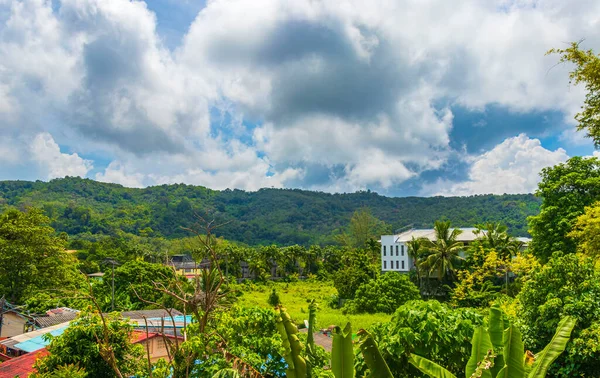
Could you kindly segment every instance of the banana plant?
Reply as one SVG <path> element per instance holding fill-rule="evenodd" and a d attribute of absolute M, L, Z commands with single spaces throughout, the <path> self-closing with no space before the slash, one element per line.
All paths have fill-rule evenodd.
<path fill-rule="evenodd" d="M 482 326 L 475 329 L 472 341 L 472 348 L 471 355 L 466 367 L 466 378 L 545 378 L 548 369 L 553 362 L 564 350 L 569 339 L 576 322 L 573 317 L 566 317 L 561 320 L 551 341 L 541 352 L 535 355 L 528 351 L 524 352 L 524 346 L 520 332 L 514 324 L 510 324 L 500 309 L 493 306 L 490 310 L 489 325 L 488 329 Z M 434 378 L 456 378 L 453 374 L 441 366 L 423 357 L 413 354 L 408 361 L 422 372 Z"/>
<path fill-rule="evenodd" d="M 311 354 L 316 348 L 312 334 L 315 326 L 317 305 L 313 300 L 309 306 L 309 322 L 307 344 L 307 360 L 302 357 L 301 352 L 303 347 L 296 334 L 298 330 L 287 313 L 283 308 L 278 309 L 277 327 L 283 341 L 284 357 L 288 366 L 286 373 L 287 377 L 294 378 L 311 378 Z M 334 328 L 333 335 L 331 361 L 331 370 L 336 378 L 354 378 L 355 374 L 354 365 L 354 356 L 351 324 L 347 323 L 343 330 L 340 326 Z M 393 378 L 389 368 L 384 360 L 374 339 L 366 330 L 360 330 L 357 334 L 359 338 L 358 345 L 364 357 L 365 362 L 371 373 L 370 378 Z"/>
<path fill-rule="evenodd" d="M 284 354 L 283 356 L 288 366 L 286 372 L 286 376 L 290 378 L 307 378 L 307 364 L 305 359 L 301 355 L 301 353 L 303 346 L 297 335 L 298 331 L 297 327 L 292 321 L 290 317 L 283 308 L 278 308 L 277 324 L 277 328 L 282 338 L 282 342 L 284 350 Z"/>

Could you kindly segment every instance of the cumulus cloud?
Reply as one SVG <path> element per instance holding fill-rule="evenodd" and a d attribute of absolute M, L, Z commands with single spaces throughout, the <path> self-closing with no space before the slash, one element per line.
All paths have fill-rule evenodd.
<path fill-rule="evenodd" d="M 565 161 L 569 158 L 564 149 L 559 148 L 554 151 L 546 150 L 541 144 L 540 140 L 528 138 L 524 133 L 512 138 L 509 138 L 491 150 L 481 155 L 468 157 L 472 162 L 466 181 L 457 183 L 441 179 L 436 182 L 425 187 L 422 193 L 430 195 L 465 195 L 480 194 L 529 193 L 534 192 L 540 179 L 539 174 L 542 168 L 549 167 Z"/>
<path fill-rule="evenodd" d="M 38 143 L 56 158 L 56 167 L 44 166 L 40 179 L 71 171 L 61 168 L 63 163 L 82 173 L 91 163 L 80 156 L 95 155 L 111 162 L 96 174 L 96 179 L 138 186 L 177 182 L 200 184 L 216 188 L 258 189 L 263 186 L 291 186 L 332 191 L 348 191 L 372 187 L 392 192 L 396 186 L 444 165 L 457 152 L 452 148 L 451 131 L 455 128 L 453 106 L 482 110 L 491 103 L 513 112 L 558 111 L 570 120 L 582 101 L 582 88 L 567 89 L 567 66 L 552 67 L 557 60 L 544 56 L 546 49 L 584 37 L 591 46 L 600 43 L 599 22 L 600 3 L 586 0 L 567 3 L 559 0 L 539 2 L 519 1 L 390 1 L 230 0 L 212 0 L 201 10 L 176 49 L 167 48 L 157 29 L 157 17 L 143 1 L 113 0 L 0 0 L 0 139 L 17 140 L 22 152 L 28 150 L 22 136 L 44 136 Z M 474 172 L 463 189 L 455 188 L 457 193 L 486 189 Z M 507 191 L 530 189 L 532 177 L 502 188 Z M 215 123 L 215 114 L 227 114 L 230 121 Z M 61 146 L 68 146 L 73 154 L 60 153 Z M 489 134 L 493 144 L 501 143 L 500 137 Z M 547 125 L 540 133 L 552 130 L 557 125 Z M 506 140 L 496 148 L 506 149 Z"/>
<path fill-rule="evenodd" d="M 39 133 L 32 141 L 30 147 L 31 159 L 40 166 L 45 174 L 45 179 L 50 179 L 68 176 L 76 176 L 85 177 L 89 171 L 93 168 L 92 162 L 88 160 L 83 159 L 76 153 L 71 154 L 61 153 L 60 148 L 49 133 Z"/>

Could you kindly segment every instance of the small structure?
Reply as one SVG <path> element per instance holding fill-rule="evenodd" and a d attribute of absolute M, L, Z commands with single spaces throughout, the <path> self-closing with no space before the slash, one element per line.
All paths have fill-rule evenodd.
<path fill-rule="evenodd" d="M 193 278 L 199 275 L 201 269 L 200 264 L 198 264 L 193 260 L 191 256 L 187 255 L 174 255 L 169 258 L 167 265 L 172 266 L 175 270 L 177 274 L 185 276 L 187 278 Z"/>
<path fill-rule="evenodd" d="M 36 372 L 34 366 L 37 359 L 49 355 L 48 351 L 44 346 L 34 351 L 8 360 L 4 362 L 0 363 L 0 378 L 10 378 L 18 376 L 22 377 L 26 377 L 30 374 Z M 172 339 L 173 336 L 162 335 L 158 333 L 150 333 L 134 331 L 131 336 L 131 342 L 135 344 L 141 344 L 144 348 L 144 353 L 149 353 L 151 362 L 155 362 L 162 358 L 169 359 L 169 354 L 167 351 L 166 339 Z"/>
<path fill-rule="evenodd" d="M 11 304 L 3 298 L 0 298 L 0 338 L 5 338 L 10 337 L 24 333 L 27 328 L 27 324 L 31 321 L 32 317 L 21 312 L 19 307 Z"/>

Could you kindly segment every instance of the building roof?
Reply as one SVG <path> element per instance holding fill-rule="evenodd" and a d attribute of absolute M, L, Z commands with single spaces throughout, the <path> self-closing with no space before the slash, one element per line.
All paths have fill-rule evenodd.
<path fill-rule="evenodd" d="M 121 316 L 129 318 L 133 320 L 134 319 L 153 318 L 169 317 L 168 311 L 161 309 L 156 309 L 152 310 L 148 310 L 130 311 L 121 312 Z M 173 316 L 177 316 L 184 315 L 180 311 L 173 309 L 169 309 Z"/>
<path fill-rule="evenodd" d="M 92 278 L 97 277 L 102 277 L 106 274 L 102 272 L 99 272 L 95 273 L 87 274 L 87 276 Z"/>
<path fill-rule="evenodd" d="M 48 310 L 45 316 L 39 316 L 34 319 L 34 324 L 41 328 L 49 327 L 55 325 L 71 321 L 75 319 L 80 311 L 65 307 Z"/>
<path fill-rule="evenodd" d="M 25 377 L 34 372 L 35 372 L 34 365 L 37 359 L 44 356 L 48 355 L 48 351 L 44 348 L 35 353 L 28 353 L 19 357 L 13 358 L 0 364 L 0 378 L 12 378 L 16 376 Z"/>
<path fill-rule="evenodd" d="M 12 378 L 16 376 L 26 377 L 35 371 L 33 366 L 38 358 L 48 355 L 49 353 L 44 347 L 34 352 L 25 354 L 19 357 L 13 358 L 0 364 L 0 378 Z M 149 333 L 138 331 L 134 331 L 131 336 L 131 342 L 135 344 L 160 336 L 160 333 Z"/>
<path fill-rule="evenodd" d="M 430 240 L 436 240 L 435 229 L 412 229 L 393 236 L 395 237 L 395 242 L 404 242 L 411 241 L 413 237 L 416 239 L 422 238 L 426 238 Z M 470 242 L 475 240 L 481 236 L 475 233 L 477 229 L 475 228 L 458 228 L 463 232 L 458 236 L 457 240 L 463 242 Z"/>
<path fill-rule="evenodd" d="M 29 332 L 9 338 L 0 342 L 3 345 L 8 348 L 21 350 L 27 352 L 33 352 L 43 348 L 48 345 L 48 341 L 44 340 L 43 335 L 50 333 L 55 336 L 62 334 L 69 324 L 69 322 L 65 322 L 60 324 Z"/>

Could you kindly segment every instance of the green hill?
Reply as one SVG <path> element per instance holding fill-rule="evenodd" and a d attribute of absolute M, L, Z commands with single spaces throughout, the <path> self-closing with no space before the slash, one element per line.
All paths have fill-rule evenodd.
<path fill-rule="evenodd" d="M 374 216 L 392 225 L 394 230 L 411 224 L 415 227 L 431 227 L 435 220 L 443 218 L 451 220 L 455 226 L 470 226 L 487 221 L 504 222 L 515 236 L 527 236 L 526 218 L 539 212 L 540 200 L 532 195 L 481 195 L 465 197 L 415 197 L 393 198 L 366 191 L 347 194 L 333 194 L 293 189 L 262 189 L 256 192 L 233 190 L 218 191 L 199 186 L 176 184 L 137 189 L 80 178 L 67 177 L 46 182 L 0 181 L 0 212 L 9 207 L 24 208 L 28 206 L 42 207 L 53 220 L 53 226 L 59 231 L 74 235 L 86 233 L 114 235 L 120 232 L 171 238 L 190 236 L 180 227 L 193 225 L 195 211 L 219 222 L 230 222 L 216 232 L 227 239 L 254 245 L 275 243 L 279 245 L 325 243 L 333 242 L 332 235 L 347 224 L 354 211 L 362 207 L 370 208 Z"/>

